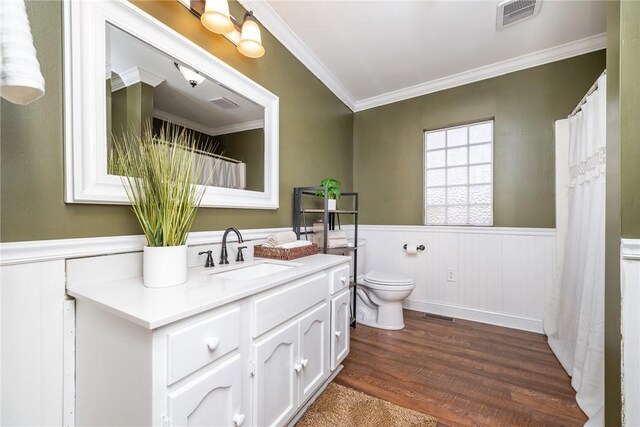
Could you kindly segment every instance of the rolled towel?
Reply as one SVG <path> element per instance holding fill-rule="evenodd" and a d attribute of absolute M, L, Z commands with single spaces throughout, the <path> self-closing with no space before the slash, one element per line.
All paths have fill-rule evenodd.
<path fill-rule="evenodd" d="M 292 231 L 286 231 L 288 232 L 273 233 L 268 235 L 267 238 L 266 246 L 271 247 L 275 247 L 279 245 L 287 243 L 296 241 L 297 239 L 296 233 Z"/>
<path fill-rule="evenodd" d="M 328 233 L 328 238 L 332 240 L 335 239 L 347 239 L 347 233 L 341 230 L 330 230 Z"/>
<path fill-rule="evenodd" d="M 2 70 L 0 74 L 0 96 L 15 104 L 25 105 L 41 97 L 45 90 L 45 82 L 40 70 L 40 66 L 37 59 L 24 1 L 20 0 L 2 1 L 0 7 L 0 62 Z"/>
<path fill-rule="evenodd" d="M 276 246 L 277 248 L 290 249 L 301 247 L 304 247 L 312 245 L 312 241 L 301 240 L 297 240 L 297 241 L 285 243 L 280 245 Z"/>
<path fill-rule="evenodd" d="M 329 248 L 333 248 L 344 247 L 348 246 L 348 241 L 345 239 L 334 239 L 328 241 L 327 246 Z"/>

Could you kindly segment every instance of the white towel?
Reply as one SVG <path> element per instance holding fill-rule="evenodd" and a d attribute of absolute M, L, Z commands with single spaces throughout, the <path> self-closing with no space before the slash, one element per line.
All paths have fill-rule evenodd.
<path fill-rule="evenodd" d="M 24 0 L 0 0 L 2 4 L 0 10 L 0 96 L 15 104 L 25 105 L 39 98 L 44 94 L 45 84 L 36 55 L 25 7 Z"/>
<path fill-rule="evenodd" d="M 349 242 L 345 239 L 333 239 L 328 241 L 327 246 L 329 248 L 347 247 Z"/>
<path fill-rule="evenodd" d="M 270 247 L 276 247 L 283 244 L 296 241 L 297 239 L 295 232 L 291 231 L 276 233 L 269 234 L 267 237 L 267 241 L 265 246 Z"/>
<path fill-rule="evenodd" d="M 347 239 L 347 233 L 341 230 L 330 230 L 328 233 L 328 238 L 332 240 L 337 239 L 342 240 Z"/>
<path fill-rule="evenodd" d="M 285 243 L 280 245 L 276 246 L 277 248 L 290 249 L 301 247 L 304 247 L 312 245 L 312 241 L 301 240 L 297 240 L 297 241 Z"/>

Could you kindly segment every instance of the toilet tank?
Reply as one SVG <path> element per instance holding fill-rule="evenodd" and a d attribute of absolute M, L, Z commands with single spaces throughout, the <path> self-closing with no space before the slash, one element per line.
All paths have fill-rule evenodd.
<path fill-rule="evenodd" d="M 359 238 L 357 246 L 358 246 L 358 250 L 351 253 L 350 270 L 350 274 L 353 279 L 354 275 L 354 256 L 357 256 L 357 269 L 356 276 L 365 274 L 365 264 L 366 256 L 365 249 L 366 251 L 367 240 L 363 238 Z M 349 239 L 350 246 L 354 243 L 354 239 Z"/>

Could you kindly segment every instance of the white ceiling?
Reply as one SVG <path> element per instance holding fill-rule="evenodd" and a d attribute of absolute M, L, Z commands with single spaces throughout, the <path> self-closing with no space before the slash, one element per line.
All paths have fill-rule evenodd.
<path fill-rule="evenodd" d="M 193 88 L 177 69 L 173 58 L 114 26 L 108 24 L 107 31 L 111 71 L 119 75 L 133 68 L 140 68 L 153 75 L 163 82 L 154 88 L 154 110 L 157 117 L 183 125 L 210 135 L 215 135 L 261 127 L 264 114 L 263 107 L 208 78 Z M 211 103 L 211 100 L 220 97 L 226 98 L 237 104 L 237 108 L 223 109 Z"/>
<path fill-rule="evenodd" d="M 349 106 L 356 111 L 537 65 L 600 49 L 605 46 L 606 16 L 606 1 L 571 1 L 543 0 L 540 15 L 500 31 L 496 30 L 497 1 L 389 1 L 243 0 L 243 4 L 254 11 L 258 19 Z"/>

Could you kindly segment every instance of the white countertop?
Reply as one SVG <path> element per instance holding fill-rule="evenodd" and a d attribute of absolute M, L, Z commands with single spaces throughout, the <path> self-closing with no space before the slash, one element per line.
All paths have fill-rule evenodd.
<path fill-rule="evenodd" d="M 348 263 L 350 258 L 343 256 L 319 254 L 284 262 L 297 264 L 296 267 L 248 281 L 220 278 L 210 274 L 233 268 L 235 266 L 210 268 L 198 267 L 189 269 L 187 283 L 169 288 L 144 288 L 142 277 L 138 277 L 96 284 L 74 286 L 67 289 L 67 293 L 80 301 L 95 304 L 106 310 L 132 322 L 149 329 L 154 329 L 182 319 L 235 301 L 343 263 Z M 255 258 L 254 262 L 248 261 L 244 264 L 250 264 L 261 261 L 278 263 L 278 261 Z"/>

